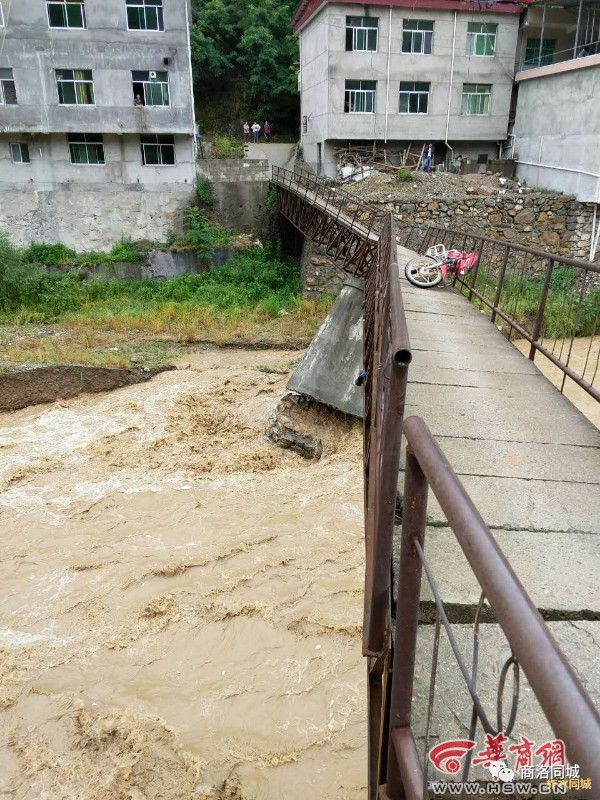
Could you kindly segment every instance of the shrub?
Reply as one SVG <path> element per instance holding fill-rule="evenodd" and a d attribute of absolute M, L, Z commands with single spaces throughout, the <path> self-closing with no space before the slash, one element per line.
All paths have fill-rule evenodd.
<path fill-rule="evenodd" d="M 396 177 L 399 182 L 407 182 L 413 179 L 413 174 L 411 170 L 405 168 L 401 168 L 397 170 Z"/>
<path fill-rule="evenodd" d="M 265 200 L 265 208 L 269 211 L 276 205 L 277 201 L 277 192 L 274 186 L 270 186 Z"/>
<path fill-rule="evenodd" d="M 243 158 L 244 152 L 243 144 L 235 140 L 232 136 L 222 135 L 216 135 L 213 144 L 215 157 L 220 159 L 229 158 Z"/>
<path fill-rule="evenodd" d="M 214 208 L 215 198 L 213 188 L 211 182 L 207 179 L 197 179 L 195 187 L 196 195 L 199 201 L 200 205 L 210 209 Z"/>
<path fill-rule="evenodd" d="M 185 232 L 183 238 L 183 242 L 193 248 L 199 258 L 210 258 L 214 253 L 214 244 L 211 232 L 211 226 L 209 220 L 201 210 L 197 207 L 188 207 L 185 212 Z"/>
<path fill-rule="evenodd" d="M 123 240 L 114 244 L 109 255 L 110 261 L 115 262 L 130 262 L 134 263 L 140 261 L 142 257 L 140 253 L 135 249 L 131 241 L 127 240 Z"/>
<path fill-rule="evenodd" d="M 30 263 L 35 263 L 47 266 L 70 266 L 76 263 L 76 252 L 60 243 L 49 244 L 43 243 L 33 243 L 23 251 L 23 261 Z"/>

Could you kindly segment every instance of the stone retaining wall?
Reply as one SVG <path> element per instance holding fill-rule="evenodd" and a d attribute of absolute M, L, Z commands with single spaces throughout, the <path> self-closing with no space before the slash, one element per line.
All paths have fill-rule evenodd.
<path fill-rule="evenodd" d="M 308 298 L 325 293 L 337 294 L 348 275 L 325 254 L 323 248 L 313 243 L 310 239 L 305 238 L 301 259 L 301 273 L 303 293 L 304 297 Z"/>
<path fill-rule="evenodd" d="M 529 246 L 559 254 L 587 260 L 589 256 L 592 228 L 593 205 L 578 202 L 571 196 L 538 191 L 501 195 L 496 190 L 483 188 L 459 200 L 447 200 L 443 198 L 432 198 L 427 202 L 395 204 L 384 200 L 385 207 L 393 212 L 399 221 L 405 220 L 419 224 L 440 225 L 500 239 L 515 241 Z"/>

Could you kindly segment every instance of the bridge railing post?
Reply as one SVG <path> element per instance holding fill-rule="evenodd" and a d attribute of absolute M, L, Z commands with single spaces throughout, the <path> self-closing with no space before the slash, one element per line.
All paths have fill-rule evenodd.
<path fill-rule="evenodd" d="M 534 362 L 536 350 L 534 343 L 538 341 L 541 333 L 543 322 L 545 309 L 554 268 L 554 261 L 551 257 L 546 268 L 544 281 L 532 333 L 532 341 L 528 358 Z"/>

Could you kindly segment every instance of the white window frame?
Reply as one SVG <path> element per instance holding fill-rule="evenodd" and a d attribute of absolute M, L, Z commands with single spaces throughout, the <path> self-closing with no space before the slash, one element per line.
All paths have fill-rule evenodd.
<path fill-rule="evenodd" d="M 11 77 L 4 78 L 0 77 L 0 105 L 18 105 L 18 100 L 16 90 L 16 86 L 13 73 L 12 68 L 2 68 L 11 71 Z M 9 82 L 13 84 L 13 88 L 15 95 L 15 103 L 7 103 L 6 98 L 4 84 L 5 82 Z"/>
<path fill-rule="evenodd" d="M 377 81 L 366 81 L 351 79 L 345 81 L 344 108 L 344 112 L 351 114 L 376 114 L 376 99 Z M 366 100 L 371 95 L 372 110 L 356 111 L 352 110 L 352 105 L 356 105 L 356 98 L 362 98 L 362 102 L 358 104 L 367 106 Z M 373 89 L 363 89 L 360 85 L 358 89 L 347 89 L 347 83 L 367 83 L 375 85 Z M 346 105 L 349 107 L 346 112 Z"/>
<path fill-rule="evenodd" d="M 157 79 L 150 79 L 150 73 L 155 71 L 143 70 L 132 70 L 131 74 L 132 78 L 132 84 L 141 84 L 143 87 L 143 95 L 144 107 L 153 108 L 169 108 L 171 105 L 170 100 L 169 71 L 156 71 Z M 156 104 L 151 104 L 147 102 L 147 96 L 146 87 L 147 85 L 162 86 L 161 93 L 164 99 L 165 86 L 168 103 Z M 148 80 L 134 80 L 134 73 L 148 73 Z M 158 74 L 162 75 L 166 75 L 166 80 L 158 80 Z"/>
<path fill-rule="evenodd" d="M 9 150 L 11 157 L 12 163 L 18 165 L 30 165 L 31 163 L 29 148 L 28 144 L 23 142 L 9 142 Z M 19 161 L 14 158 L 13 148 L 19 147 L 19 152 L 21 157 Z M 22 156 L 24 147 L 26 148 L 27 154 L 27 160 L 24 160 Z"/>
<path fill-rule="evenodd" d="M 106 165 L 106 161 L 104 148 L 103 135 L 95 133 L 86 133 L 82 134 L 76 133 L 66 134 L 71 166 L 77 166 L 102 167 Z M 103 160 L 97 162 L 89 160 L 89 146 L 97 147 L 99 144 L 102 148 L 102 156 Z M 86 154 L 87 161 L 73 161 L 73 151 L 70 145 L 75 145 L 84 149 Z M 83 136 L 85 141 L 70 141 L 70 136 Z"/>
<path fill-rule="evenodd" d="M 401 51 L 402 54 L 416 54 L 429 55 L 433 54 L 433 42 L 435 27 L 434 21 L 420 19 L 411 18 L 403 20 Z M 406 33 L 411 33 L 411 50 L 404 50 L 404 37 Z M 419 27 L 413 28 L 406 27 L 407 23 L 419 25 L 421 23 L 425 23 L 432 26 L 431 29 L 420 29 Z M 425 36 L 428 32 L 431 36 L 431 41 L 430 52 L 425 52 Z M 420 48 L 415 50 L 415 35 L 420 36 Z"/>
<path fill-rule="evenodd" d="M 87 29 L 87 22 L 85 4 L 85 0 L 45 0 L 49 29 L 56 30 L 83 30 Z M 56 26 L 51 24 L 50 15 L 50 5 L 65 7 L 65 20 L 66 18 L 66 5 L 77 5 L 81 6 L 83 26 L 72 26 L 68 24 L 61 26 Z"/>
<path fill-rule="evenodd" d="M 497 23 L 483 23 L 468 23 L 468 29 L 471 27 L 479 26 L 483 29 L 487 26 L 495 28 L 493 32 L 482 30 L 480 31 L 471 31 L 467 30 L 466 49 L 466 55 L 469 57 L 479 57 L 488 58 L 496 56 Z M 491 40 L 491 53 L 476 53 L 478 39 L 484 40 L 484 49 L 487 50 L 487 45 Z"/>
<path fill-rule="evenodd" d="M 93 70 L 68 69 L 58 68 L 55 70 L 55 74 L 57 86 L 57 90 L 59 101 L 59 105 L 64 106 L 70 106 L 93 107 L 96 105 L 96 100 L 93 76 Z M 58 89 L 60 83 L 73 83 L 75 90 L 75 103 L 64 103 L 60 101 L 60 93 Z M 93 103 L 81 103 L 77 101 L 77 91 L 76 87 L 80 84 L 91 84 Z M 58 72 L 73 72 L 73 80 L 64 79 L 58 77 Z M 75 74 L 79 72 L 90 72 L 92 75 L 91 79 L 75 78 Z"/>
<path fill-rule="evenodd" d="M 140 143 L 142 155 L 142 166 L 151 167 L 173 167 L 177 166 L 177 161 L 176 146 L 174 136 L 167 134 L 140 134 Z M 161 159 L 161 163 L 157 164 L 147 162 L 145 154 L 145 146 L 158 146 L 160 149 Z M 173 147 L 173 163 L 162 163 L 162 147 Z M 167 142 L 158 142 L 158 136 L 169 136 L 173 139 L 173 143 Z M 151 136 L 156 137 L 157 141 L 155 143 L 149 142 L 143 142 L 142 138 Z"/>
<path fill-rule="evenodd" d="M 2 4 L 2 0 L 0 0 L 0 28 L 5 27 L 3 9 Z"/>
<path fill-rule="evenodd" d="M 152 3 L 147 3 L 146 0 L 137 0 L 134 2 L 128 2 L 125 0 L 127 25 L 127 30 L 134 32 L 164 32 L 164 9 L 163 0 L 161 0 L 160 4 Z M 157 20 L 163 25 L 156 28 L 149 27 L 137 28 L 129 28 L 129 15 L 127 9 L 130 8 L 139 8 L 143 9 L 144 22 L 147 22 L 146 11 L 146 7 L 160 8 L 161 12 L 160 16 L 157 12 Z"/>
<path fill-rule="evenodd" d="M 491 112 L 491 106 L 492 84 L 467 84 L 463 84 L 461 104 L 461 115 L 468 116 L 490 116 Z M 470 105 L 471 98 L 487 98 L 487 110 L 473 112 L 464 110 L 466 106 Z M 465 87 L 474 87 L 474 91 L 467 91 Z M 479 91 L 484 88 L 486 91 Z"/>
<path fill-rule="evenodd" d="M 346 34 L 350 29 L 352 32 L 352 49 L 345 52 L 377 52 L 379 44 L 379 17 L 347 16 L 346 21 Z M 365 32 L 364 37 L 364 44 L 368 46 L 369 32 L 375 31 L 375 47 L 371 48 L 367 46 L 363 47 L 358 47 L 359 32 Z M 358 20 L 362 23 L 359 25 L 349 23 L 348 20 Z M 363 24 L 365 20 L 376 23 L 368 25 Z"/>
<path fill-rule="evenodd" d="M 431 85 L 430 82 L 422 81 L 400 81 L 399 100 L 399 113 L 405 115 L 427 115 L 429 112 L 429 102 Z M 424 96 L 427 98 L 426 103 L 427 107 L 427 111 L 410 111 L 410 96 L 415 96 L 420 97 Z M 426 85 L 428 90 L 423 90 L 414 88 L 410 90 L 402 90 L 402 84 L 412 84 L 413 86 L 420 85 Z M 401 111 L 401 101 L 402 95 L 408 96 L 407 106 L 409 110 L 405 111 Z"/>

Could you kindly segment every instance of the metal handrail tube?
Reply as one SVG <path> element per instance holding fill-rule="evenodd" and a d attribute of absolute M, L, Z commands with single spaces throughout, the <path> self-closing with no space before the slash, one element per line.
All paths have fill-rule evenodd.
<path fill-rule="evenodd" d="M 600 717 L 578 679 L 522 585 L 503 555 L 487 526 L 422 419 L 410 416 L 404 423 L 404 433 L 418 463 L 442 509 L 484 593 L 556 736 L 565 741 L 570 761 L 579 764 L 583 775 L 591 779 L 593 788 L 600 786 Z M 405 519 L 411 517 L 410 498 L 405 498 Z"/>
<path fill-rule="evenodd" d="M 514 250 L 531 254 L 537 258 L 546 260 L 550 258 L 556 262 L 569 266 L 571 266 L 591 272 L 600 273 L 600 266 L 591 262 L 555 253 L 540 250 L 523 245 L 517 242 L 509 241 L 505 243 L 493 238 L 479 234 L 468 234 L 475 241 L 479 241 L 491 243 L 496 245 L 503 244 Z M 401 225 L 415 229 L 422 229 L 440 232 L 442 234 L 447 234 L 449 230 L 458 233 L 463 233 L 462 230 L 453 229 L 435 225 L 421 225 L 408 221 L 403 220 Z"/>

